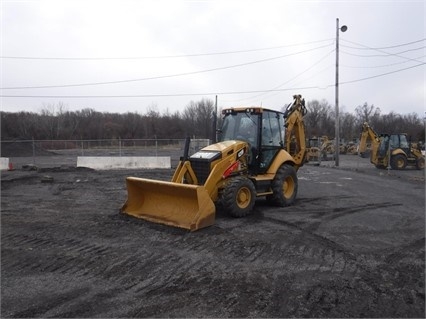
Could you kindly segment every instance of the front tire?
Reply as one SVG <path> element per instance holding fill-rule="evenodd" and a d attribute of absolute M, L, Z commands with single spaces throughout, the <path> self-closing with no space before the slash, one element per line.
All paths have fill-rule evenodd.
<path fill-rule="evenodd" d="M 298 182 L 296 170 L 293 166 L 287 164 L 283 164 L 278 170 L 272 182 L 271 186 L 273 193 L 268 199 L 275 205 L 282 207 L 292 205 L 295 201 L 297 195 L 298 187 Z"/>
<path fill-rule="evenodd" d="M 391 157 L 391 168 L 395 170 L 402 170 L 406 168 L 407 164 L 407 160 L 405 156 L 401 154 L 398 154 Z"/>
<path fill-rule="evenodd" d="M 248 215 L 252 210 L 255 203 L 256 194 L 256 190 L 254 185 L 252 181 L 245 177 L 240 176 L 230 179 L 226 186 L 222 191 L 221 200 L 221 205 L 224 211 L 229 215 L 233 217 L 243 217 Z"/>

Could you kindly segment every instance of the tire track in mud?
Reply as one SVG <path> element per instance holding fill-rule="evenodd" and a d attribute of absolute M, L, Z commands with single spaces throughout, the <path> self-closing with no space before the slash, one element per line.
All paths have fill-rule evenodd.
<path fill-rule="evenodd" d="M 175 248 L 170 247 L 170 243 L 160 243 L 153 241 L 156 247 L 154 252 L 148 238 L 146 246 L 133 249 L 135 245 L 122 250 L 115 240 L 107 242 L 103 245 L 88 243 L 84 240 L 73 238 L 63 238 L 59 239 L 42 234 L 23 235 L 18 233 L 2 235 L 2 272 L 17 275 L 40 273 L 50 273 L 83 278 L 87 280 L 105 279 L 124 290 L 134 289 L 138 292 L 146 291 L 147 287 L 153 286 L 158 288 L 171 281 L 175 281 L 184 273 L 197 273 L 200 269 L 208 267 L 210 260 L 203 261 L 201 257 L 192 252 L 176 254 Z M 151 281 L 156 277 L 162 280 Z"/>
<path fill-rule="evenodd" d="M 56 296 L 44 304 L 40 306 L 40 305 L 35 306 L 30 304 L 27 309 L 18 311 L 20 312 L 13 313 L 13 317 L 18 318 L 22 318 L 29 317 L 27 318 L 43 317 L 43 315 L 51 309 L 59 306 L 65 302 L 63 301 L 68 301 L 78 299 L 82 295 L 86 294 L 88 292 L 88 288 L 81 288 L 79 289 L 75 289 L 69 292 L 61 292 Z"/>
<path fill-rule="evenodd" d="M 130 267 L 137 263 L 130 257 L 123 261 L 117 249 L 109 244 L 101 245 L 92 243 L 88 243 L 83 240 L 72 238 L 61 238 L 59 239 L 38 234 L 31 235 L 11 234 L 2 237 L 2 271 L 9 273 L 20 274 L 30 272 L 40 272 L 59 273 L 63 275 L 75 275 L 79 277 L 98 278 L 106 278 L 120 281 L 119 270 L 123 267 Z"/>
<path fill-rule="evenodd" d="M 299 271 L 344 274 L 345 287 L 324 287 L 324 282 L 314 285 L 303 293 L 303 302 L 295 303 L 303 306 L 290 310 L 296 317 L 313 317 L 330 315 L 331 311 L 336 310 L 342 301 L 350 304 L 351 294 L 356 290 L 375 296 L 374 301 L 368 301 L 362 306 L 364 313 L 371 313 L 370 309 L 380 303 L 388 304 L 389 314 L 400 312 L 401 314 L 410 312 L 409 308 L 402 310 L 396 309 L 391 300 L 386 294 L 391 294 L 395 298 L 400 298 L 401 293 L 408 300 L 407 304 L 416 304 L 421 307 L 425 297 L 423 284 L 418 277 L 412 278 L 413 271 L 405 271 L 404 267 L 400 267 L 400 263 L 412 265 L 417 261 L 418 273 L 424 272 L 424 237 L 400 248 L 395 252 L 385 258 L 377 258 L 374 263 L 367 262 L 363 255 L 357 255 L 346 249 L 341 245 L 329 239 L 313 232 L 318 228 L 306 223 L 294 223 L 271 217 L 262 217 L 264 221 L 300 230 L 299 236 L 295 236 L 295 240 L 289 247 L 297 247 L 296 241 L 304 244 L 295 251 L 299 253 L 299 263 L 296 269 L 288 269 L 295 272 Z M 335 219 L 345 215 L 368 209 L 400 206 L 399 204 L 385 203 L 373 204 L 362 205 L 348 209 L 340 208 L 333 209 L 331 214 L 321 217 L 322 222 Z M 392 280 L 403 276 L 405 283 L 401 281 L 400 285 L 389 284 L 386 288 L 383 284 L 386 280 L 386 274 L 390 274 Z M 408 281 L 411 286 L 418 287 L 413 291 L 404 291 L 404 286 Z M 313 258 L 307 263 L 308 267 L 304 269 L 303 262 L 309 259 Z M 341 317 L 341 309 L 335 315 Z"/>
<path fill-rule="evenodd" d="M 182 305 L 171 297 L 177 293 L 191 299 L 193 307 L 206 307 L 204 302 L 208 301 L 209 307 L 205 313 L 214 314 L 218 316 L 230 314 L 239 306 L 238 299 L 244 289 L 252 289 L 253 293 L 249 298 L 258 309 L 271 307 L 270 300 L 281 300 L 282 287 L 250 287 L 262 284 L 262 280 L 252 273 L 275 273 L 274 268 L 291 276 L 311 277 L 313 282 L 310 288 L 303 290 L 299 287 L 291 288 L 297 302 L 288 301 L 285 305 L 286 309 L 297 316 L 309 316 L 326 315 L 338 310 L 343 301 L 348 303 L 355 288 L 377 296 L 384 292 L 377 283 L 378 274 L 339 246 L 304 230 L 300 226 L 284 223 L 285 231 L 291 230 L 283 242 L 253 241 L 247 242 L 244 238 L 244 233 L 225 231 L 216 226 L 205 233 L 183 233 L 175 232 L 173 236 L 162 234 L 160 230 L 147 228 L 144 237 L 148 246 L 155 245 L 156 251 L 143 249 L 133 250 L 129 248 L 122 252 L 115 239 L 101 245 L 74 238 L 62 238 L 58 240 L 46 235 L 34 234 L 29 235 L 9 234 L 2 236 L 2 248 L 8 250 L 13 247 L 23 249 L 31 248 L 40 252 L 52 250 L 62 252 L 57 260 L 49 259 L 38 263 L 29 262 L 19 265 L 9 265 L 9 257 L 2 260 L 2 271 L 12 271 L 18 275 L 30 272 L 50 272 L 87 280 L 106 279 L 120 291 L 125 291 L 145 300 L 144 305 L 132 314 L 158 315 L 158 307 L 161 303 L 161 315 L 173 314 L 174 309 L 181 309 Z M 313 279 L 319 273 L 325 277 L 341 274 L 343 281 L 326 284 Z M 36 313 L 43 314 L 43 309 L 30 308 L 22 314 Z M 290 279 L 284 277 L 280 283 L 288 288 Z M 361 278 L 360 272 L 367 273 L 367 279 Z M 206 290 L 202 287 L 209 287 L 209 295 L 204 295 Z M 264 282 L 271 282 L 273 278 L 267 277 Z M 276 221 L 266 219 L 266 224 Z M 221 290 L 226 291 L 225 295 L 221 295 Z M 124 227 L 131 225 L 125 221 Z M 245 309 L 241 309 L 239 313 L 243 314 Z M 375 306 L 371 303 L 363 306 Z"/>
<path fill-rule="evenodd" d="M 261 273 L 266 269 L 278 269 L 292 273 L 318 271 L 322 265 L 297 267 L 301 258 L 312 260 L 322 255 L 322 251 L 306 246 L 299 246 L 280 243 L 271 246 L 270 243 L 259 241 L 246 243 L 240 235 L 224 231 L 217 228 L 210 231 L 218 235 L 219 240 L 211 241 L 212 234 L 179 234 L 173 242 L 162 240 L 168 236 L 161 235 L 157 238 L 155 232 L 148 232 L 146 239 L 148 245 L 156 244 L 156 252 L 149 251 L 141 259 L 143 249 L 132 251 L 128 249 L 120 254 L 114 246 L 115 240 L 103 245 L 87 243 L 80 239 L 72 238 L 57 240 L 38 234 L 30 235 L 10 234 L 2 237 L 3 243 L 8 242 L 2 249 L 8 249 L 12 246 L 23 249 L 31 248 L 44 256 L 43 251 L 53 251 L 57 254 L 50 254 L 48 259 L 36 262 L 32 257 L 27 263 L 9 266 L 7 258 L 1 261 L 4 271 L 12 271 L 18 275 L 30 272 L 47 272 L 83 278 L 87 280 L 106 279 L 123 291 L 128 291 L 153 301 L 152 314 L 155 314 L 155 300 L 176 291 L 185 294 L 187 290 L 203 293 L 203 287 L 217 287 L 213 289 L 220 296 L 220 288 L 229 291 L 229 296 L 217 297 L 210 301 L 212 307 L 221 304 L 225 312 L 233 308 L 237 302 L 235 298 L 244 289 L 252 285 L 256 286 L 259 278 L 246 279 L 246 275 L 254 270 Z M 250 297 L 253 301 L 262 303 L 262 300 L 269 300 L 274 291 L 266 288 Z M 280 261 L 273 257 L 277 250 L 287 251 L 282 256 L 284 260 Z M 236 276 L 242 276 L 240 284 L 233 286 L 230 281 L 236 281 Z M 170 300 L 164 299 L 165 303 L 179 307 Z M 150 311 L 148 305 L 143 311 Z M 28 257 L 27 252 L 21 260 Z M 328 264 L 326 257 L 324 264 Z"/>
<path fill-rule="evenodd" d="M 285 270 L 291 272 L 313 272 L 317 271 L 333 273 L 349 272 L 352 277 L 357 271 L 357 259 L 349 254 L 340 246 L 322 237 L 318 240 L 318 236 L 310 233 L 311 239 L 306 235 L 306 231 L 296 225 L 289 223 L 282 223 L 280 227 L 285 226 L 285 230 L 281 230 L 281 234 L 277 234 L 277 238 L 285 236 L 276 241 L 258 239 L 247 242 L 244 231 L 238 232 L 234 230 L 230 232 L 215 225 L 214 234 L 208 234 L 205 239 L 195 240 L 189 236 L 173 243 L 177 249 L 201 255 L 205 258 L 220 259 L 223 264 L 236 265 L 243 268 L 254 268 L 260 271 L 265 268 Z M 276 224 L 276 220 L 263 217 L 262 221 L 271 222 Z M 213 235 L 215 239 L 207 244 L 206 240 Z M 244 229 L 244 225 L 240 227 Z"/>
<path fill-rule="evenodd" d="M 294 309 L 296 316 L 311 316 L 325 315 L 337 307 L 341 300 L 348 302 L 355 288 L 377 297 L 374 302 L 363 304 L 365 313 L 369 312 L 369 308 L 380 302 L 389 303 L 390 314 L 397 310 L 393 309 L 391 299 L 383 297 L 391 288 L 391 294 L 397 296 L 401 291 L 401 286 L 382 287 L 386 272 L 390 273 L 395 277 L 405 277 L 408 282 L 413 283 L 413 278 L 402 273 L 395 263 L 389 263 L 390 259 L 401 263 L 401 259 L 407 258 L 406 264 L 412 264 L 414 260 L 419 264 L 418 271 L 424 270 L 424 237 L 405 247 L 400 248 L 398 252 L 388 256 L 384 262 L 381 258 L 371 261 L 371 256 L 354 253 L 334 241 L 314 232 L 321 222 L 327 222 L 351 214 L 368 210 L 402 206 L 398 203 L 383 202 L 385 203 L 365 204 L 350 208 L 338 207 L 331 210 L 327 209 L 311 210 L 295 209 L 308 214 L 321 215 L 320 222 L 310 218 L 307 223 L 292 222 L 268 216 L 258 217 L 259 227 L 270 229 L 266 224 L 273 224 L 274 229 L 280 224 L 285 232 L 290 232 L 293 239 L 282 245 L 275 243 L 256 243 L 254 250 L 247 256 L 256 256 L 250 261 L 252 266 L 258 264 L 260 268 L 278 266 L 283 267 L 285 272 L 296 274 L 301 273 L 305 277 L 322 275 L 333 276 L 337 274 L 344 278 L 343 293 L 339 292 L 342 284 L 324 289 L 323 283 L 315 285 L 305 292 L 301 304 L 305 304 L 307 308 Z M 415 291 L 407 291 L 403 293 L 410 303 L 424 303 L 424 286 L 420 283 L 414 283 L 419 288 Z M 313 313 L 306 309 L 308 309 L 316 309 Z M 321 305 L 317 310 L 316 304 Z M 410 250 L 414 247 L 414 253 Z"/>
<path fill-rule="evenodd" d="M 424 264 L 415 270 L 400 265 L 400 261 L 396 264 L 377 263 L 377 265 L 367 263 L 360 259 L 350 263 L 344 262 L 344 275 L 336 277 L 337 274 L 329 274 L 319 271 L 310 277 L 310 284 L 302 287 L 295 287 L 292 293 L 296 301 L 288 305 L 285 313 L 291 312 L 294 317 L 353 317 L 355 313 L 359 316 L 380 317 L 393 317 L 395 313 L 402 317 L 409 316 L 418 317 L 418 309 L 423 307 L 425 298 L 423 281 L 419 275 L 424 272 Z M 275 294 L 279 299 L 280 289 L 276 289 Z M 309 272 L 301 273 L 305 278 L 309 277 Z"/>
<path fill-rule="evenodd" d="M 260 268 L 263 267 L 283 267 L 289 271 L 303 271 L 308 270 L 315 271 L 342 272 L 344 269 L 353 268 L 356 263 L 356 258 L 347 254 L 343 247 L 296 224 L 279 219 L 264 216 L 260 219 L 261 225 L 257 226 L 269 229 L 268 224 L 272 224 L 275 231 L 278 225 L 281 229 L 281 233 L 277 233 L 277 241 L 268 241 L 257 240 L 248 246 L 245 242 L 244 237 L 228 240 L 234 242 L 234 246 L 220 258 L 227 258 L 227 256 L 240 257 L 245 261 L 250 262 L 251 266 L 256 265 Z M 217 244 L 217 248 L 224 246 L 222 242 Z M 345 265 L 352 262 L 351 266 Z"/>

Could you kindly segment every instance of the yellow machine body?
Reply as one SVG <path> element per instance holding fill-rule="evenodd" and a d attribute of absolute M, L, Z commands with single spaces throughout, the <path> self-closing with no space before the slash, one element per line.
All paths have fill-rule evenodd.
<path fill-rule="evenodd" d="M 232 137 L 208 146 L 189 156 L 189 138 L 185 146 L 185 151 L 170 182 L 136 177 L 127 177 L 126 181 L 128 197 L 121 210 L 122 213 L 149 221 L 194 231 L 214 224 L 215 220 L 216 204 L 220 201 L 222 205 L 228 206 L 230 216 L 243 217 L 251 211 L 256 197 L 264 196 L 271 197 L 272 201 L 287 205 L 293 203 L 297 193 L 297 180 L 296 171 L 304 164 L 306 149 L 302 117 L 307 112 L 300 95 L 295 97 L 295 102 L 289 106 L 286 113 L 255 107 L 223 110 L 229 117 L 247 124 L 257 123 L 255 127 L 256 143 L 241 136 L 242 127 L 232 126 Z M 270 132 L 272 137 L 265 135 Z"/>

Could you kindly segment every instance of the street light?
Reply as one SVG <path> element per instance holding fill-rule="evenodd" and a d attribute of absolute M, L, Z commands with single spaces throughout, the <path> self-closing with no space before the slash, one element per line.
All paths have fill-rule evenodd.
<path fill-rule="evenodd" d="M 345 32 L 348 29 L 346 25 L 339 27 L 339 20 L 337 17 L 336 22 L 336 71 L 335 94 L 335 111 L 336 115 L 335 120 L 335 163 L 336 167 L 339 166 L 339 138 L 340 140 L 339 133 L 340 129 L 339 118 L 339 90 L 338 86 L 339 82 L 339 31 Z"/>

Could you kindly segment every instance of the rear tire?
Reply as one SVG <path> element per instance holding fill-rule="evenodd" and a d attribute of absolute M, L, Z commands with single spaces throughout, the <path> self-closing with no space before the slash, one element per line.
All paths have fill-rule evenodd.
<path fill-rule="evenodd" d="M 295 201 L 297 195 L 298 187 L 298 182 L 296 170 L 293 166 L 287 164 L 283 164 L 278 170 L 271 184 L 273 194 L 267 198 L 275 205 L 282 207 L 292 205 Z"/>
<path fill-rule="evenodd" d="M 425 168 L 425 160 L 422 156 L 421 158 L 418 158 L 416 162 L 416 167 L 419 171 L 420 170 Z"/>
<path fill-rule="evenodd" d="M 398 154 L 391 157 L 391 168 L 395 170 L 402 170 L 406 168 L 407 164 L 407 160 L 405 156 L 401 154 Z"/>
<path fill-rule="evenodd" d="M 252 181 L 245 177 L 240 176 L 240 177 L 231 178 L 221 193 L 221 199 L 220 204 L 224 211 L 229 215 L 233 217 L 243 217 L 248 215 L 252 210 L 255 203 L 256 194 L 256 190 L 254 185 Z"/>

